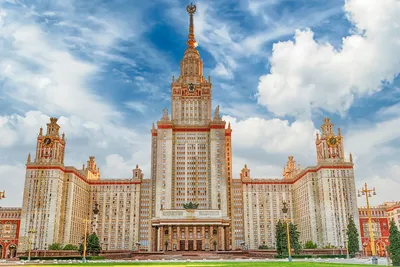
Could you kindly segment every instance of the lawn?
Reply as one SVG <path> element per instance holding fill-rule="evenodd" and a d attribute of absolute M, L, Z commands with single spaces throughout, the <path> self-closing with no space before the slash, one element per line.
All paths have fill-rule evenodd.
<path fill-rule="evenodd" d="M 51 264 L 51 266 L 85 266 L 89 267 L 94 266 L 112 266 L 116 267 L 135 266 L 139 267 L 143 266 L 162 267 L 170 266 L 171 267 L 182 267 L 186 266 L 191 267 L 223 267 L 227 266 L 244 267 L 301 267 L 305 266 L 310 267 L 344 267 L 342 266 L 351 267 L 364 267 L 367 265 L 349 264 L 321 263 L 311 262 L 291 262 L 293 263 L 285 262 L 167 262 L 163 263 L 155 262 L 120 263 L 97 263 L 75 264 L 66 265 L 64 264 L 57 264 L 55 265 Z M 32 266 L 50 266 L 48 265 L 29 265 Z"/>

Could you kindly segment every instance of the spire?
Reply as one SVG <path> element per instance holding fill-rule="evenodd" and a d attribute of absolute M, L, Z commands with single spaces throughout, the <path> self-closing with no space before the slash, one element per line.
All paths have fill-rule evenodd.
<path fill-rule="evenodd" d="M 27 159 L 27 163 L 30 163 L 31 161 L 31 155 L 29 152 Z"/>
<path fill-rule="evenodd" d="M 219 120 L 221 120 L 221 118 L 219 110 L 219 105 L 218 105 L 215 110 L 214 115 L 214 121 Z"/>
<path fill-rule="evenodd" d="M 189 14 L 190 18 L 189 31 L 187 44 L 188 46 L 188 48 L 194 49 L 197 45 L 197 43 L 195 39 L 194 32 L 193 15 L 196 11 L 196 5 L 194 5 L 191 3 L 192 4 L 188 5 L 186 9 Z"/>

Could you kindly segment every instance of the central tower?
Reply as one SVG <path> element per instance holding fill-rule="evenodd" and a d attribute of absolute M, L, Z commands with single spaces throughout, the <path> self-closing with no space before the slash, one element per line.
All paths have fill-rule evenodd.
<path fill-rule="evenodd" d="M 180 64 L 180 74 L 178 78 L 172 78 L 171 89 L 171 118 L 168 113 L 168 109 L 164 109 L 162 117 L 152 129 L 152 166 L 151 170 L 152 188 L 151 219 L 151 247 L 152 251 L 163 250 L 201 250 L 230 249 L 230 202 L 231 166 L 230 140 L 231 130 L 221 118 L 219 112 L 219 107 L 216 107 L 213 118 L 211 109 L 212 93 L 212 85 L 209 79 L 203 78 L 203 65 L 195 40 L 193 19 L 196 9 L 196 5 L 189 5 L 186 9 L 190 17 L 189 30 L 186 50 Z"/>

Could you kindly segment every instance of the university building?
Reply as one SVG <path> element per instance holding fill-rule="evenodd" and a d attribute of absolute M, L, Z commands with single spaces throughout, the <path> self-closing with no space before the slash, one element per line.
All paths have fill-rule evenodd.
<path fill-rule="evenodd" d="M 339 129 L 335 130 L 329 119 L 325 119 L 321 128 L 321 135 L 316 135 L 316 165 L 304 168 L 297 165 L 293 157 L 289 157 L 281 177 L 273 179 L 251 176 L 251 165 L 244 167 L 237 178 L 232 177 L 232 134 L 234 129 L 221 118 L 219 107 L 212 110 L 212 85 L 210 77 L 205 78 L 203 74 L 203 63 L 196 45 L 193 20 L 196 7 L 191 5 L 187 7 L 190 20 L 187 47 L 180 64 L 180 75 L 171 81 L 171 104 L 170 113 L 165 108 L 160 119 L 151 127 L 151 172 L 146 179 L 138 165 L 133 171 L 129 179 L 103 179 L 94 157 L 89 157 L 88 163 L 80 168 L 64 165 L 64 157 L 67 144 L 56 118 L 51 118 L 45 131 L 40 128 L 34 157 L 28 154 L 20 230 L 19 251 L 26 251 L 29 237 L 37 249 L 46 249 L 52 243 L 79 245 L 84 234 L 85 224 L 89 219 L 90 229 L 98 234 L 103 248 L 108 250 L 139 249 L 152 251 L 175 250 L 232 250 L 246 247 L 254 249 L 263 244 L 271 247 L 275 246 L 274 226 L 278 220 L 284 218 L 282 202 L 287 202 L 289 209 L 288 216 L 298 227 L 302 243 L 311 240 L 321 246 L 327 245 L 342 246 L 346 240 L 345 231 L 350 215 L 358 222 L 358 214 L 352 157 L 345 157 L 344 139 Z"/>
<path fill-rule="evenodd" d="M 385 202 L 382 204 L 374 207 L 370 207 L 370 212 L 373 236 L 374 236 L 374 242 L 376 251 L 376 255 L 383 257 L 387 256 L 387 250 L 390 243 L 389 237 L 390 235 L 389 230 L 390 226 L 390 222 L 393 220 L 399 228 L 400 222 L 400 202 Z M 371 250 L 371 242 L 370 231 L 368 221 L 368 212 L 367 207 L 359 207 L 359 214 L 360 232 L 363 254 L 368 256 L 372 255 Z"/>

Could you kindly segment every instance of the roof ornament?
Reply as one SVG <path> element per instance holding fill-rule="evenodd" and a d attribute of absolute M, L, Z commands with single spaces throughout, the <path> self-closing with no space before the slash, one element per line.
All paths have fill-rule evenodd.
<path fill-rule="evenodd" d="M 193 15 L 196 11 L 196 5 L 194 5 L 191 3 L 192 4 L 188 5 L 186 9 L 190 16 L 189 32 L 188 36 L 188 40 L 187 42 L 188 48 L 194 49 L 198 44 L 195 39 L 194 32 Z"/>
<path fill-rule="evenodd" d="M 171 119 L 169 117 L 167 108 L 164 108 L 163 111 L 163 115 L 161 119 L 163 121 L 168 121 Z"/>
<path fill-rule="evenodd" d="M 218 105 L 215 110 L 214 115 L 214 121 L 221 120 L 221 118 L 219 109 L 219 105 Z"/>

